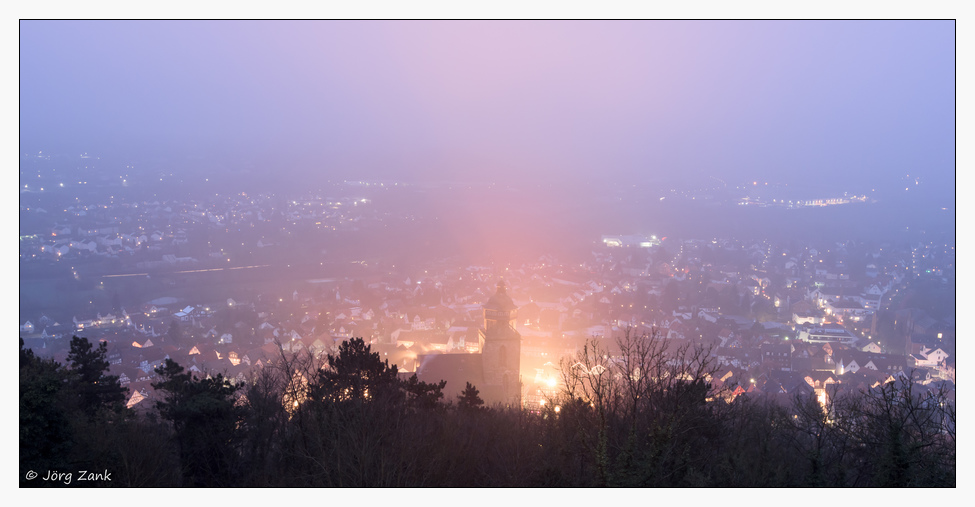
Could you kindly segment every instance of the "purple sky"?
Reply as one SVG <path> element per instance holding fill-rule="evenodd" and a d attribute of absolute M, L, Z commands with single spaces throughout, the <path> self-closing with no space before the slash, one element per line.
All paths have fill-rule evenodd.
<path fill-rule="evenodd" d="M 463 180 L 497 178 L 636 181 L 673 175 L 718 177 L 733 182 L 754 178 L 798 184 L 840 178 L 853 184 L 896 183 L 907 174 L 921 174 L 928 189 L 953 200 L 955 180 L 955 23 L 951 21 L 780 21 L 442 22 L 22 21 L 20 25 L 20 146 L 22 151 L 89 152 L 107 155 L 188 157 L 331 177 L 350 176 Z"/>

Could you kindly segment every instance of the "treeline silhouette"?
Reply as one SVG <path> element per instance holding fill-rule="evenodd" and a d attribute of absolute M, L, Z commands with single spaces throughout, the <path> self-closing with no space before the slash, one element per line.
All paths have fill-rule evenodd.
<path fill-rule="evenodd" d="M 736 396 L 713 388 L 709 380 L 715 370 L 708 350 L 686 346 L 671 351 L 659 336 L 626 334 L 611 343 L 592 338 L 578 355 L 561 362 L 562 390 L 533 411 L 486 406 L 470 383 L 456 400 L 443 399 L 444 382 L 432 384 L 401 375 L 359 338 L 344 342 L 335 355 L 281 354 L 279 360 L 254 372 L 251 381 L 237 385 L 221 375 L 194 376 L 169 359 L 160 369 L 153 410 L 139 414 L 125 408 L 125 390 L 109 372 L 105 346 L 74 336 L 67 366 L 36 356 L 20 342 L 20 486 L 65 486 L 59 482 L 27 479 L 28 471 L 109 471 L 112 480 L 70 484 L 76 486 L 157 487 L 559 487 L 627 486 L 632 487 L 854 487 L 955 487 L 954 408 L 943 392 L 923 392 L 909 380 L 893 381 L 864 392 L 833 392 L 824 402 L 813 393 L 797 395 L 786 405 L 770 397 Z"/>

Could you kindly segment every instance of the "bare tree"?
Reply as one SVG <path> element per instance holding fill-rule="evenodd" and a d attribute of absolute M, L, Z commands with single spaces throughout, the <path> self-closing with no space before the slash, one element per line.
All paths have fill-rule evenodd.
<path fill-rule="evenodd" d="M 641 459 L 655 460 L 661 463 L 672 461 L 678 450 L 677 442 L 687 442 L 688 437 L 710 422 L 705 411 L 706 402 L 715 396 L 709 380 L 717 367 L 708 348 L 685 343 L 669 351 L 669 343 L 656 331 L 639 335 L 628 329 L 614 341 L 612 349 L 597 337 L 590 338 L 576 356 L 563 358 L 559 363 L 563 385 L 560 403 L 564 406 L 590 407 L 597 434 L 583 434 L 583 441 L 595 459 L 597 483 L 606 484 L 615 479 L 609 467 L 614 455 L 618 457 L 621 469 L 630 470 Z M 621 441 L 610 439 L 610 433 L 623 436 Z M 583 429 L 583 414 L 575 413 Z"/>
<path fill-rule="evenodd" d="M 862 474 L 869 478 L 869 485 L 886 487 L 899 486 L 955 486 L 955 452 L 954 405 L 944 384 L 930 391 L 913 381 L 909 374 L 898 379 L 887 382 L 865 392 L 847 410 L 855 420 L 850 426 L 862 452 L 860 459 Z"/>
<path fill-rule="evenodd" d="M 787 418 L 791 446 L 802 463 L 809 465 L 803 471 L 809 486 L 843 485 L 847 483 L 846 467 L 853 445 L 849 429 L 855 426 L 856 422 L 851 417 L 850 408 L 858 403 L 853 394 L 840 392 L 838 385 L 824 390 L 818 396 L 814 393 L 794 395 L 791 410 L 791 418 Z"/>

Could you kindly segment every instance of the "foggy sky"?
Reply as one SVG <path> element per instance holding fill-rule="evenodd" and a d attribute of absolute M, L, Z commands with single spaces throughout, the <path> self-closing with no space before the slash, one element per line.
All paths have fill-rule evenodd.
<path fill-rule="evenodd" d="M 921 175 L 925 188 L 954 203 L 955 147 L 955 25 L 953 21 L 548 21 L 476 22 L 336 21 L 21 21 L 20 26 L 20 152 L 53 151 L 217 161 L 303 177 L 341 177 L 468 180 L 638 181 L 657 178 L 714 176 L 732 182 L 752 178 L 800 184 L 837 180 L 852 185 L 900 185 L 906 174 Z"/>

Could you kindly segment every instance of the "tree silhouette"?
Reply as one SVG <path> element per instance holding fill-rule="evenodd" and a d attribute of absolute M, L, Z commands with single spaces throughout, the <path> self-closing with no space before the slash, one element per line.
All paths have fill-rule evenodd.
<path fill-rule="evenodd" d="M 479 409 L 484 405 L 484 401 L 479 396 L 479 390 L 468 381 L 464 390 L 458 397 L 458 409 L 465 411 L 475 411 Z"/>
<path fill-rule="evenodd" d="M 387 360 L 381 360 L 379 354 L 371 352 L 371 346 L 366 344 L 362 338 L 354 338 L 341 343 L 337 355 L 327 354 L 327 365 L 318 371 L 318 378 L 311 385 L 309 391 L 313 399 L 335 402 L 357 400 L 362 401 L 388 394 L 390 390 L 397 387 L 397 365 L 390 366 Z"/>
<path fill-rule="evenodd" d="M 124 401 L 124 391 L 119 382 L 118 376 L 107 375 L 110 365 L 107 359 L 107 343 L 101 341 L 95 349 L 87 338 L 74 336 L 70 344 L 70 351 L 67 358 L 71 368 L 70 372 L 74 377 L 74 387 L 77 392 L 83 412 L 90 416 L 94 416 L 99 409 L 106 408 L 120 410 Z"/>
<path fill-rule="evenodd" d="M 106 365 L 103 348 L 76 337 L 69 367 L 37 357 L 20 343 L 20 449 L 21 485 L 59 485 L 48 481 L 26 481 L 26 471 L 110 468 L 115 474 L 111 485 L 138 486 L 551 487 L 611 486 L 718 487 L 898 486 L 951 487 L 955 485 L 955 429 L 954 398 L 950 383 L 914 384 L 910 377 L 860 389 L 841 384 L 823 393 L 804 384 L 783 396 L 777 387 L 730 396 L 731 383 L 718 390 L 713 385 L 714 357 L 707 349 L 663 339 L 659 334 L 626 333 L 612 341 L 592 338 L 576 356 L 561 363 L 563 387 L 540 411 L 485 408 L 476 387 L 468 382 L 453 411 L 443 403 L 443 382 L 426 383 L 413 376 L 404 380 L 360 339 L 350 340 L 325 365 L 309 353 L 284 354 L 252 377 L 243 397 L 222 375 L 195 377 L 169 359 L 159 371 L 162 380 L 155 383 L 158 415 L 96 418 L 85 416 L 82 392 L 103 382 Z M 99 408 L 95 415 L 116 413 Z"/>
<path fill-rule="evenodd" d="M 442 407 L 443 389 L 446 385 L 446 381 L 441 380 L 439 383 L 428 383 L 420 381 L 415 373 L 403 383 L 403 387 L 407 395 L 407 402 L 410 407 L 416 410 L 434 410 Z"/>
<path fill-rule="evenodd" d="M 32 484 L 24 481 L 27 470 L 48 469 L 61 469 L 68 465 L 68 456 L 73 444 L 69 423 L 70 416 L 63 400 L 63 393 L 67 380 L 67 375 L 58 363 L 50 359 L 43 359 L 35 356 L 32 350 L 24 348 L 24 340 L 20 339 L 19 434 L 19 448 L 22 485 Z"/>
<path fill-rule="evenodd" d="M 164 365 L 159 371 L 162 380 L 151 385 L 163 394 L 162 400 L 156 402 L 161 416 L 172 424 L 185 476 L 191 486 L 219 486 L 231 484 L 238 414 L 234 404 L 235 387 L 219 373 L 214 377 L 196 378 L 171 359 L 167 359 Z"/>

